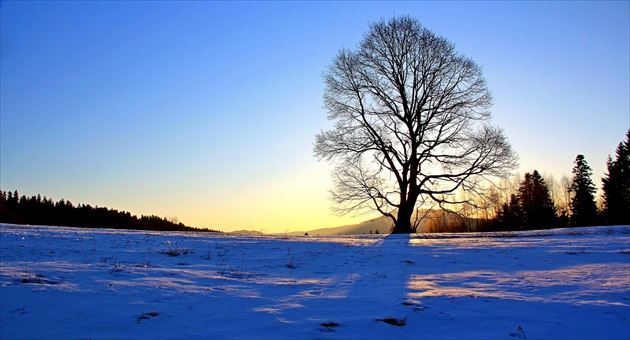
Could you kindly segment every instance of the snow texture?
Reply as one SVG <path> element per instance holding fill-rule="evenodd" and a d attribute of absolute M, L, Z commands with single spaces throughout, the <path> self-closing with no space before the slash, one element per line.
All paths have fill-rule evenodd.
<path fill-rule="evenodd" d="M 115 338 L 310 338 L 336 339 L 369 338 L 497 338 L 501 339 L 598 338 L 630 338 L 630 226 L 600 227 L 486 234 L 422 235 L 386 235 L 319 237 L 253 237 L 198 233 L 169 233 L 52 227 L 0 225 L 1 256 L 0 279 L 0 338 L 92 339 Z"/>

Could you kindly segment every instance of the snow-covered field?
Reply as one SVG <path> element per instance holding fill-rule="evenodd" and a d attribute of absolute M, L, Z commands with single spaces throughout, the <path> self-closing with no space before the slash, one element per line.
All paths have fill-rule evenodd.
<path fill-rule="evenodd" d="M 0 225 L 1 284 L 0 339 L 23 338 L 247 338 L 258 339 L 281 338 L 528 338 L 630 338 L 630 227 L 600 227 L 486 235 L 460 234 L 447 237 L 416 235 L 411 237 L 378 235 L 343 237 L 250 237 L 187 233 L 170 233 Z"/>

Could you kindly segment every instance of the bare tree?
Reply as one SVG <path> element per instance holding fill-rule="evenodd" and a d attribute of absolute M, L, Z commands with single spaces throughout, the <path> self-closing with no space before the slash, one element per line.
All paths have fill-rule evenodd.
<path fill-rule="evenodd" d="M 314 156 L 334 163 L 332 196 L 337 212 L 376 210 L 393 221 L 393 233 L 412 233 L 419 224 L 417 217 L 421 203 L 434 202 L 444 209 L 450 204 L 464 204 L 452 194 L 459 189 L 477 193 L 492 176 L 504 177 L 516 166 L 516 157 L 501 129 L 490 125 L 491 115 L 489 111 L 492 99 L 481 70 L 472 60 L 456 52 L 452 43 L 426 29 L 415 19 L 408 17 L 397 17 L 390 20 L 374 23 L 355 50 L 342 49 L 324 74 L 325 86 L 324 103 L 329 119 L 335 121 L 334 129 L 318 133 L 314 147 Z"/>
<path fill-rule="evenodd" d="M 559 181 L 556 181 L 552 174 L 548 175 L 544 176 L 544 179 L 547 184 L 551 198 L 555 205 L 557 214 L 560 216 L 569 216 L 570 190 L 571 183 L 570 179 L 564 174 Z"/>
<path fill-rule="evenodd" d="M 561 202 L 560 213 L 568 217 L 570 214 L 570 203 L 572 198 L 571 187 L 571 180 L 568 176 L 564 175 L 560 178 L 561 196 L 562 197 Z"/>

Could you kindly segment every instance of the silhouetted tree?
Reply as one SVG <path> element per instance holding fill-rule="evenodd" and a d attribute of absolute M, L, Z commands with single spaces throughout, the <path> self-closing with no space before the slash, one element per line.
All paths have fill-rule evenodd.
<path fill-rule="evenodd" d="M 597 209 L 594 194 L 596 191 L 596 187 L 591 179 L 592 171 L 585 159 L 583 155 L 578 155 L 575 161 L 575 165 L 572 171 L 573 175 L 571 186 L 572 199 L 570 203 L 571 213 L 571 223 L 576 226 L 594 225 L 597 217 Z"/>
<path fill-rule="evenodd" d="M 496 223 L 492 226 L 492 230 L 519 230 L 523 229 L 523 212 L 520 205 L 518 197 L 516 194 L 511 194 L 509 201 L 504 203 L 499 210 Z"/>
<path fill-rule="evenodd" d="M 608 157 L 607 168 L 608 173 L 602 178 L 604 205 L 603 215 L 607 224 L 630 224 L 630 130 L 628 130 L 625 141 L 620 143 L 616 150 L 616 156 L 614 162 L 610 156 Z"/>
<path fill-rule="evenodd" d="M 335 121 L 334 129 L 317 134 L 314 149 L 315 157 L 334 162 L 332 196 L 336 211 L 342 214 L 352 211 L 376 210 L 393 221 L 392 233 L 411 233 L 418 227 L 420 220 L 412 217 L 424 202 L 435 201 L 443 208 L 450 204 L 464 204 L 469 202 L 459 201 L 452 194 L 462 187 L 471 192 L 482 190 L 484 181 L 490 176 L 506 176 L 516 166 L 515 155 L 501 129 L 491 125 L 490 107 L 492 99 L 481 70 L 472 60 L 456 52 L 453 44 L 444 38 L 436 35 L 411 17 L 396 17 L 389 20 L 374 23 L 355 50 L 344 49 L 339 52 L 325 73 L 324 105 L 328 111 L 328 118 Z"/>
<path fill-rule="evenodd" d="M 555 225 L 555 220 L 556 216 L 554 204 L 550 196 L 548 188 L 545 181 L 535 169 L 532 173 L 526 173 L 519 187 L 517 196 L 522 216 L 521 225 L 523 229 L 540 229 L 549 228 Z"/>

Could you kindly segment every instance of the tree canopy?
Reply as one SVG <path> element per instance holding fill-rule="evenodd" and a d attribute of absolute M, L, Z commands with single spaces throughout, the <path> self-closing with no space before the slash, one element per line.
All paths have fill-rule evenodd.
<path fill-rule="evenodd" d="M 342 49 L 325 72 L 324 106 L 328 111 L 328 118 L 335 122 L 334 128 L 317 134 L 314 149 L 314 156 L 334 163 L 332 196 L 337 212 L 376 210 L 393 221 L 393 233 L 408 233 L 414 231 L 419 221 L 413 218 L 424 203 L 432 201 L 444 209 L 453 204 L 465 204 L 471 202 L 456 198 L 455 192 L 460 189 L 481 194 L 484 182 L 495 176 L 506 176 L 516 165 L 516 156 L 502 130 L 490 123 L 492 98 L 480 67 L 470 59 L 455 51 L 454 44 L 435 34 L 411 17 L 403 16 L 373 23 L 356 49 Z"/>

